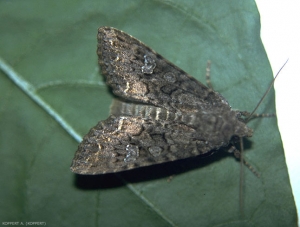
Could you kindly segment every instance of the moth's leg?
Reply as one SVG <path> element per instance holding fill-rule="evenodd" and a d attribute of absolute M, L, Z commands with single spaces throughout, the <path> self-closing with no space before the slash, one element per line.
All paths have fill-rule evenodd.
<path fill-rule="evenodd" d="M 211 61 L 208 60 L 206 70 L 206 83 L 207 85 L 210 90 L 214 90 L 213 89 L 210 78 L 210 74 L 211 70 L 210 72 L 211 65 Z"/>
<path fill-rule="evenodd" d="M 257 113 L 251 114 L 253 115 L 249 118 L 251 119 L 246 119 L 248 118 L 251 113 L 246 111 L 242 111 L 240 112 L 241 116 L 245 117 L 243 118 L 248 120 L 247 121 L 247 122 L 253 119 L 258 118 L 263 118 L 276 117 L 276 114 L 255 114 Z"/>
<path fill-rule="evenodd" d="M 236 158 L 240 160 L 241 158 L 241 152 L 234 146 L 233 146 L 228 149 L 228 153 L 233 153 L 233 154 Z M 260 177 L 260 174 L 246 161 L 243 157 L 243 164 L 253 173 L 258 177 Z"/>
<path fill-rule="evenodd" d="M 170 176 L 169 176 L 167 180 L 168 183 L 170 183 L 175 176 L 175 174 L 174 174 Z"/>

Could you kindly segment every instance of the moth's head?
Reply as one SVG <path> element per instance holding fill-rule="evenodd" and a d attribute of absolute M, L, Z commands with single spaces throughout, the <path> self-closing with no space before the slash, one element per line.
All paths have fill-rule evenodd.
<path fill-rule="evenodd" d="M 231 142 L 236 143 L 240 141 L 240 138 L 247 137 L 251 137 L 253 134 L 253 130 L 245 125 L 246 127 L 242 129 L 237 129 L 237 130 L 233 136 L 231 138 Z"/>
<path fill-rule="evenodd" d="M 233 139 L 236 138 L 251 137 L 253 134 L 253 129 L 252 129 L 247 126 L 247 122 L 242 118 L 243 112 L 237 111 L 235 112 L 236 116 L 235 119 L 236 119 L 234 131 L 233 135 L 231 140 L 235 140 Z"/>

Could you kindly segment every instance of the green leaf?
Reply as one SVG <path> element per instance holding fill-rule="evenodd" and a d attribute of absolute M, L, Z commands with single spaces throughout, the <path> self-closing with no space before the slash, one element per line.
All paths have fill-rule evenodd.
<path fill-rule="evenodd" d="M 211 157 L 190 159 L 114 174 L 99 176 L 76 176 L 69 169 L 80 138 L 99 121 L 108 118 L 109 106 L 113 97 L 98 71 L 96 51 L 97 27 L 112 26 L 131 34 L 204 83 L 207 59 L 212 61 L 211 78 L 214 89 L 222 94 L 235 109 L 252 111 L 272 80 L 272 73 L 259 35 L 260 29 L 259 15 L 254 2 L 250 0 L 212 1 L 197 0 L 149 1 L 138 0 L 118 1 L 85 1 L 66 0 L 39 1 L 29 0 L 24 1 L 0 1 L 0 8 L 0 108 L 0 170 L 1 174 L 0 221 L 5 222 L 45 222 L 50 226 L 262 226 L 296 226 L 297 217 L 284 157 L 282 145 L 275 118 L 255 119 L 248 125 L 255 130 L 253 137 L 245 140 L 245 158 L 262 176 L 258 178 L 246 168 L 244 172 L 244 216 L 239 211 L 239 182 L 240 164 L 230 155 L 221 151 Z M 263 113 L 275 113 L 273 89 L 258 110 Z"/>

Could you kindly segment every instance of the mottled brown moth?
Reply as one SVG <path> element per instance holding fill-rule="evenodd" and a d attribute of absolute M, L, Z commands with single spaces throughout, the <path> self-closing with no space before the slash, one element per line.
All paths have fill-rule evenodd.
<path fill-rule="evenodd" d="M 109 27 L 101 27 L 98 31 L 98 47 L 97 52 L 102 73 L 106 78 L 106 83 L 111 87 L 113 92 L 117 97 L 112 104 L 110 117 L 100 122 L 88 132 L 79 146 L 72 163 L 71 169 L 74 173 L 83 174 L 102 174 L 122 171 L 140 167 L 202 155 L 208 155 L 224 147 L 231 146 L 230 151 L 234 151 L 236 157 L 240 158 L 240 152 L 235 148 L 235 144 L 243 137 L 252 137 L 253 130 L 246 125 L 246 118 L 250 113 L 243 111 L 233 110 L 223 96 L 214 91 L 211 86 L 207 87 L 167 60 L 150 48 L 138 40 L 122 31 Z"/>

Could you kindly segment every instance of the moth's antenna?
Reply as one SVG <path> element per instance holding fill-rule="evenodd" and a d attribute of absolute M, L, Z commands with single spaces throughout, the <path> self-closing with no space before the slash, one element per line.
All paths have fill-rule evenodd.
<path fill-rule="evenodd" d="M 242 217 L 243 217 L 244 211 L 244 199 L 243 194 L 244 178 L 244 170 L 243 165 L 244 167 L 243 150 L 243 140 L 244 139 L 240 138 L 240 150 L 241 148 L 240 155 L 240 183 L 239 187 L 240 187 L 239 193 L 240 211 Z"/>
<path fill-rule="evenodd" d="M 240 182 L 239 188 L 240 186 L 239 195 L 241 217 L 244 213 L 243 207 L 244 208 L 243 188 L 244 184 L 244 167 L 243 169 L 244 163 L 245 163 L 255 175 L 259 177 L 259 174 L 255 171 L 253 170 L 251 166 L 249 167 L 243 157 L 243 142 L 241 137 L 240 140 Z M 260 100 L 257 105 L 254 109 L 249 115 L 245 112 L 244 114 L 247 114 L 247 118 L 245 120 L 246 124 L 249 121 L 264 99 L 274 84 L 275 80 L 281 71 L 288 61 L 290 59 L 287 59 L 287 60 L 277 73 L 266 91 L 263 96 Z"/>
<path fill-rule="evenodd" d="M 287 59 L 287 60 L 277 73 L 269 86 L 267 90 L 264 94 L 262 98 L 260 100 L 257 105 L 254 109 L 247 117 L 245 120 L 245 122 L 249 122 L 249 121 L 254 114 L 255 112 L 258 108 L 266 96 L 269 92 L 271 88 L 272 88 L 275 81 L 275 80 L 281 71 L 288 61 L 290 59 Z"/>

